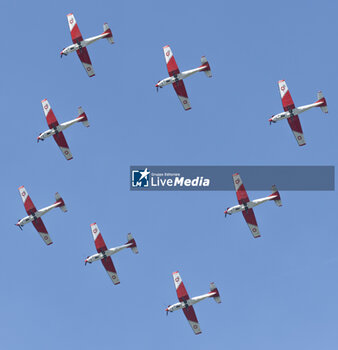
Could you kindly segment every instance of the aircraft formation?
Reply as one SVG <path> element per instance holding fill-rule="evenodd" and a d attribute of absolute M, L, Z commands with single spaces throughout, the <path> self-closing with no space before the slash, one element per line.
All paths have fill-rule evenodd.
<path fill-rule="evenodd" d="M 323 113 L 328 113 L 327 104 L 322 92 L 318 92 L 316 102 L 300 107 L 295 106 L 285 81 L 280 79 L 278 85 L 284 112 L 272 116 L 269 120 L 270 124 L 286 118 L 299 146 L 305 146 L 305 141 L 299 118 L 300 114 L 314 107 L 320 107 Z M 167 85 L 172 85 L 184 109 L 190 110 L 191 106 L 183 80 L 196 73 L 203 72 L 207 77 L 212 78 L 210 65 L 205 56 L 201 56 L 201 65 L 196 68 L 181 72 L 179 69 L 169 45 L 165 45 L 163 50 L 169 76 L 155 84 L 157 91 Z M 237 198 L 239 204 L 228 208 L 224 212 L 225 216 L 241 212 L 254 238 L 260 238 L 260 233 L 253 208 L 268 201 L 273 201 L 278 207 L 282 206 L 281 197 L 275 185 L 272 186 L 272 193 L 266 197 L 250 200 L 246 191 L 240 175 L 236 173 L 232 175 Z M 111 256 L 128 248 L 135 254 L 139 253 L 136 242 L 131 233 L 127 233 L 127 242 L 122 245 L 108 249 L 97 224 L 93 222 L 90 226 L 97 253 L 89 256 L 84 260 L 86 265 L 100 260 L 110 279 L 114 285 L 121 284 Z M 165 310 L 167 314 L 181 309 L 188 321 L 195 335 L 202 333 L 194 309 L 194 304 L 208 298 L 213 298 L 217 304 L 221 303 L 220 294 L 214 283 L 210 283 L 210 291 L 202 295 L 190 298 L 178 271 L 172 273 L 179 302 L 168 306 Z M 67 18 L 73 44 L 61 50 L 61 57 L 76 52 L 89 78 L 95 76 L 94 70 L 86 47 L 100 39 L 106 39 L 110 44 L 114 43 L 112 31 L 106 22 L 103 26 L 103 33 L 86 39 L 82 36 L 73 14 L 68 14 Z M 37 141 L 43 141 L 52 136 L 67 161 L 74 159 L 64 135 L 64 130 L 77 123 L 82 123 L 85 127 L 89 127 L 89 122 L 86 114 L 80 106 L 78 110 L 78 116 L 68 121 L 59 124 L 48 101 L 45 99 L 41 101 L 43 110 L 49 129 L 39 134 Z M 32 223 L 46 245 L 51 245 L 53 242 L 41 218 L 54 208 L 60 208 L 62 212 L 68 212 L 63 198 L 56 192 L 55 196 L 55 202 L 47 207 L 37 210 L 24 186 L 19 186 L 19 192 L 27 214 L 15 224 L 21 229 L 28 223 Z"/>

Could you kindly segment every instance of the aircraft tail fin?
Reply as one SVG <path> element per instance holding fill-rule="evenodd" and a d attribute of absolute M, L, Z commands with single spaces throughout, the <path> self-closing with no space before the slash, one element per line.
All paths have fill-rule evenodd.
<path fill-rule="evenodd" d="M 214 299 L 216 303 L 221 303 L 221 300 L 219 292 L 214 282 L 213 282 L 211 283 L 210 284 L 210 292 L 215 293 L 213 296 Z"/>
<path fill-rule="evenodd" d="M 272 187 L 272 192 L 271 196 L 277 196 L 274 200 L 275 204 L 280 207 L 281 206 L 282 206 L 281 198 L 276 186 L 274 184 Z"/>
<path fill-rule="evenodd" d="M 204 55 L 203 57 L 202 55 L 201 60 L 202 66 L 205 66 L 205 69 L 203 70 L 207 77 L 212 77 L 211 70 L 209 63 Z"/>
<path fill-rule="evenodd" d="M 105 37 L 111 45 L 112 44 L 114 43 L 113 36 L 112 32 L 107 23 L 104 23 L 103 27 L 104 31 L 103 35 L 104 34 L 109 34 Z"/>
<path fill-rule="evenodd" d="M 67 208 L 63 199 L 59 194 L 60 193 L 56 192 L 55 195 L 56 202 L 59 202 L 60 203 L 59 207 L 63 212 L 67 212 Z"/>
<path fill-rule="evenodd" d="M 322 91 L 319 91 L 317 94 L 317 101 L 315 102 L 322 102 L 322 105 L 321 103 L 320 107 L 323 113 L 328 113 L 327 103 L 325 97 L 323 95 Z"/>
<path fill-rule="evenodd" d="M 128 248 L 131 248 L 132 252 L 135 254 L 139 253 L 138 252 L 138 248 L 136 242 L 131 233 L 128 233 L 127 236 L 127 240 L 128 240 L 127 244 L 133 244 Z"/>
<path fill-rule="evenodd" d="M 83 110 L 82 107 L 78 107 L 78 118 L 82 118 L 81 123 L 82 121 L 82 123 L 85 127 L 89 127 L 90 125 L 86 114 Z"/>

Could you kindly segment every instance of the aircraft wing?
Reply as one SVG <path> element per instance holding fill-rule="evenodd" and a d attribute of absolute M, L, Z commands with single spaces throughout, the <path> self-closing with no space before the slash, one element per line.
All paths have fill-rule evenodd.
<path fill-rule="evenodd" d="M 179 301 L 182 302 L 189 300 L 189 296 L 178 271 L 177 271 L 173 273 L 173 277 L 177 294 Z M 195 334 L 200 334 L 201 332 L 199 324 L 196 315 L 192 306 L 188 306 L 182 309 L 187 319 Z"/>
<path fill-rule="evenodd" d="M 89 77 L 91 77 L 95 76 L 95 73 L 93 69 L 91 61 L 89 56 L 88 51 L 86 47 L 85 47 L 76 51 L 81 62 L 82 62 L 83 66 L 87 73 Z"/>
<path fill-rule="evenodd" d="M 233 180 L 236 192 L 237 197 L 239 204 L 241 204 L 249 202 L 249 198 L 246 191 L 240 176 L 238 173 L 234 173 L 236 174 L 233 174 Z"/>
<path fill-rule="evenodd" d="M 96 223 L 92 223 L 94 224 L 91 224 L 91 229 L 93 237 L 97 252 L 100 253 L 107 250 L 108 249 L 105 243 L 101 233 Z"/>
<path fill-rule="evenodd" d="M 46 245 L 50 245 L 53 243 L 49 235 L 43 222 L 41 218 L 39 218 L 33 221 L 32 222 L 35 228 L 43 240 L 46 244 Z"/>
<path fill-rule="evenodd" d="M 68 22 L 72 40 L 74 44 L 78 44 L 82 42 L 83 38 L 80 31 L 75 19 L 74 15 L 71 13 L 67 15 Z M 84 67 L 89 77 L 95 76 L 91 61 L 89 57 L 88 51 L 85 47 L 78 50 L 77 51 L 78 56 Z"/>
<path fill-rule="evenodd" d="M 299 146 L 302 146 L 306 144 L 303 133 L 300 121 L 298 115 L 295 115 L 287 119 L 290 127 L 292 131 Z"/>
<path fill-rule="evenodd" d="M 28 215 L 30 215 L 36 212 L 37 210 L 33 203 L 24 186 L 21 186 L 20 188 L 19 186 L 19 190 L 21 198 L 24 204 L 25 209 Z"/>
<path fill-rule="evenodd" d="M 181 302 L 189 299 L 189 296 L 184 285 L 182 280 L 178 271 L 177 271 L 173 273 L 173 277 L 177 294 L 179 301 L 181 301 Z"/>
<path fill-rule="evenodd" d="M 295 106 L 290 93 L 289 91 L 286 83 L 285 80 L 280 80 L 278 83 L 279 86 L 279 90 L 281 98 L 284 111 L 288 111 L 295 108 Z"/>
<path fill-rule="evenodd" d="M 254 213 L 253 209 L 249 209 L 246 211 L 242 211 L 244 218 L 247 223 L 252 234 L 254 238 L 256 238 L 260 237 L 260 234 L 257 223 Z"/>
<path fill-rule="evenodd" d="M 173 86 L 180 101 L 181 102 L 184 109 L 187 110 L 191 109 L 190 102 L 188 98 L 188 97 L 183 80 L 178 80 L 178 81 L 173 83 Z"/>
<path fill-rule="evenodd" d="M 74 15 L 71 13 L 67 15 L 67 18 L 71 35 L 72 40 L 74 44 L 78 43 L 78 42 L 83 40 L 83 38 L 80 31 L 75 19 Z"/>
<path fill-rule="evenodd" d="M 59 124 L 51 108 L 49 103 L 48 103 L 47 99 L 45 99 L 41 101 L 43 109 L 49 128 L 52 129 L 58 126 Z"/>
<path fill-rule="evenodd" d="M 107 273 L 114 284 L 115 285 L 120 283 L 115 267 L 110 256 L 101 260 L 102 263 Z"/>
<path fill-rule="evenodd" d="M 200 325 L 199 324 L 194 310 L 193 306 L 187 306 L 189 307 L 185 308 L 182 309 L 192 329 L 196 335 L 201 333 Z"/>
<path fill-rule="evenodd" d="M 91 224 L 91 229 L 96 248 L 97 252 L 100 253 L 104 252 L 108 249 L 105 243 L 101 233 L 96 223 L 92 223 L 94 224 Z M 110 256 L 101 260 L 102 263 L 107 273 L 114 284 L 119 284 L 120 282 L 114 265 Z"/>
<path fill-rule="evenodd" d="M 63 134 L 63 132 L 58 132 L 58 133 L 53 135 L 53 137 L 60 149 L 63 154 L 67 160 L 71 160 L 73 158 L 68 145 L 65 138 Z"/>
<path fill-rule="evenodd" d="M 167 45 L 163 47 L 164 54 L 168 71 L 169 75 L 171 76 L 179 74 L 180 72 L 170 47 L 168 46 L 170 45 Z"/>
<path fill-rule="evenodd" d="M 293 100 L 287 86 L 285 80 L 281 80 L 278 82 L 280 95 L 282 100 L 282 104 L 284 109 L 284 111 L 289 111 L 294 109 L 295 107 Z M 288 122 L 291 129 L 299 146 L 302 146 L 306 144 L 303 133 L 300 121 L 298 115 L 295 115 L 289 118 L 288 117 Z"/>

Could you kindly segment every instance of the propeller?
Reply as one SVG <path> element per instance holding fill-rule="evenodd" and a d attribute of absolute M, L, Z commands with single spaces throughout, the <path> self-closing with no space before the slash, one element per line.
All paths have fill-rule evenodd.
<path fill-rule="evenodd" d="M 225 210 L 224 215 L 225 213 L 225 219 L 227 216 L 227 212 Z"/>
<path fill-rule="evenodd" d="M 166 312 L 166 316 L 168 316 L 169 311 L 169 307 L 172 305 L 168 305 L 167 309 L 165 310 Z"/>
<path fill-rule="evenodd" d="M 22 232 L 22 228 L 21 225 L 17 224 L 14 224 L 19 227 Z"/>
<path fill-rule="evenodd" d="M 156 88 L 157 93 L 159 90 L 157 85 Z"/>

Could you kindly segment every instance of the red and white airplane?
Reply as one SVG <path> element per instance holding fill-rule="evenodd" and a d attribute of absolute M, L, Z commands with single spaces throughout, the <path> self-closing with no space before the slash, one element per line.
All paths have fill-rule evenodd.
<path fill-rule="evenodd" d="M 72 125 L 78 122 L 82 122 L 83 126 L 89 127 L 89 123 L 86 115 L 81 106 L 78 109 L 78 117 L 70 121 L 59 124 L 46 98 L 41 101 L 43 109 L 48 125 L 50 129 L 41 133 L 37 138 L 37 142 L 42 141 L 51 136 L 53 137 L 60 149 L 63 154 L 67 160 L 71 160 L 73 157 L 70 151 L 69 147 L 63 134 L 63 131 Z"/>
<path fill-rule="evenodd" d="M 225 217 L 234 213 L 241 212 L 245 219 L 254 238 L 260 237 L 260 234 L 254 212 L 252 208 L 263 203 L 267 201 L 273 200 L 278 207 L 282 206 L 281 198 L 279 193 L 275 185 L 272 186 L 272 194 L 266 197 L 250 201 L 247 193 L 244 187 L 243 183 L 239 174 L 235 173 L 233 176 L 233 180 L 239 205 L 231 207 L 224 211 Z"/>
<path fill-rule="evenodd" d="M 107 23 L 104 24 L 103 27 L 104 32 L 101 34 L 84 40 L 75 19 L 74 15 L 71 13 L 67 15 L 67 17 L 69 26 L 73 43 L 74 44 L 64 48 L 61 52 L 61 59 L 63 55 L 67 55 L 72 52 L 76 51 L 80 60 L 82 63 L 89 77 L 95 76 L 91 61 L 86 47 L 91 44 L 100 39 L 106 38 L 110 44 L 114 43 L 112 32 Z"/>
<path fill-rule="evenodd" d="M 298 115 L 314 107 L 320 107 L 323 113 L 328 113 L 327 102 L 320 90 L 317 94 L 317 101 L 311 104 L 299 107 L 295 107 L 294 103 L 285 81 L 283 80 L 278 81 L 280 95 L 282 100 L 282 104 L 284 109 L 284 112 L 272 116 L 269 120 L 270 124 L 287 118 L 290 127 L 292 131 L 299 146 L 302 146 L 306 144 Z"/>
<path fill-rule="evenodd" d="M 53 204 L 44 208 L 37 210 L 33 203 L 24 186 L 20 186 L 19 189 L 20 195 L 24 204 L 25 209 L 28 215 L 22 219 L 17 222 L 16 224 L 22 231 L 22 227 L 28 223 L 32 222 L 34 226 L 46 244 L 49 245 L 53 243 L 46 229 L 41 217 L 51 210 L 58 207 L 64 212 L 68 212 L 64 201 L 61 196 L 56 192 L 55 197 L 56 202 Z"/>
<path fill-rule="evenodd" d="M 175 60 L 172 52 L 169 45 L 163 47 L 165 57 L 168 71 L 170 77 L 164 79 L 160 81 L 155 85 L 157 89 L 167 85 L 172 84 L 180 101 L 182 104 L 184 109 L 187 110 L 191 109 L 190 103 L 188 97 L 183 80 L 193 74 L 199 72 L 204 71 L 207 77 L 212 77 L 210 66 L 205 56 L 202 56 L 201 61 L 202 65 L 197 68 L 182 72 L 180 72 Z"/>
<path fill-rule="evenodd" d="M 98 227 L 96 223 L 91 224 L 91 229 L 97 252 L 99 253 L 89 256 L 85 260 L 85 264 L 100 260 L 105 268 L 108 275 L 114 284 L 115 285 L 120 283 L 115 267 L 110 256 L 117 253 L 122 250 L 127 248 L 131 249 L 133 253 L 138 254 L 138 249 L 135 240 L 130 232 L 127 236 L 127 243 L 123 245 L 113 248 L 108 249 L 105 243 Z"/>
<path fill-rule="evenodd" d="M 178 298 L 180 302 L 172 305 L 169 305 L 167 309 L 165 310 L 167 313 L 182 309 L 192 329 L 196 335 L 201 333 L 200 325 L 199 324 L 194 310 L 193 305 L 207 298 L 213 298 L 217 303 L 221 303 L 220 295 L 214 283 L 210 283 L 210 292 L 196 297 L 190 298 L 188 294 L 181 278 L 178 271 L 173 273 L 173 277 L 175 285 Z"/>

